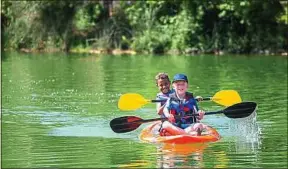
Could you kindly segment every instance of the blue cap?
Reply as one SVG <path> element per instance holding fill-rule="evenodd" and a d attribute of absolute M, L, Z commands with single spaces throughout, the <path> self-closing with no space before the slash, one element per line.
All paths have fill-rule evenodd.
<path fill-rule="evenodd" d="M 188 84 L 188 79 L 186 75 L 182 74 L 176 74 L 173 78 L 173 79 L 172 83 L 176 81 L 186 81 Z"/>

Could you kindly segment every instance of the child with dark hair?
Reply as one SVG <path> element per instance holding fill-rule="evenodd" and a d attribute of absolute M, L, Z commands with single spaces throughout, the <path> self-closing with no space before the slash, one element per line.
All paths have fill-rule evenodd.
<path fill-rule="evenodd" d="M 169 77 L 167 73 L 161 72 L 162 73 L 158 73 L 155 77 L 156 86 L 157 86 L 160 92 L 156 94 L 156 100 L 163 100 L 163 102 L 160 102 L 156 104 L 156 110 L 159 116 L 160 115 L 161 117 L 165 117 L 163 113 L 163 109 L 165 105 L 166 101 L 169 97 L 169 93 L 170 94 L 174 92 L 170 89 L 170 81 Z"/>

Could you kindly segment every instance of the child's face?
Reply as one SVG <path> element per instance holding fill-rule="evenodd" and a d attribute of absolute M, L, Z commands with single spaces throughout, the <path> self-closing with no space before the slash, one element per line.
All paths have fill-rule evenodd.
<path fill-rule="evenodd" d="M 170 88 L 170 81 L 167 79 L 159 79 L 157 82 L 158 89 L 163 93 L 164 93 L 164 94 L 169 92 Z"/>
<path fill-rule="evenodd" d="M 174 89 L 177 93 L 178 94 L 182 95 L 183 94 L 187 91 L 188 87 L 188 83 L 185 81 L 177 81 L 173 83 L 173 87 Z"/>

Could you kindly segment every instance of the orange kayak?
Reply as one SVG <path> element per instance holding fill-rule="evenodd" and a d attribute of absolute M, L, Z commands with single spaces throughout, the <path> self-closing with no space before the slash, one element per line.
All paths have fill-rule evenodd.
<path fill-rule="evenodd" d="M 148 126 L 142 130 L 139 136 L 140 140 L 145 141 L 143 142 L 158 143 L 165 143 L 184 144 L 194 143 L 207 142 L 214 142 L 219 140 L 220 138 L 220 136 L 218 132 L 213 128 L 209 126 L 207 126 L 207 128 L 205 132 L 203 132 L 201 136 L 192 135 L 186 134 L 188 135 L 184 135 L 164 136 L 159 136 L 159 130 L 161 123 L 161 121 L 158 121 Z"/>

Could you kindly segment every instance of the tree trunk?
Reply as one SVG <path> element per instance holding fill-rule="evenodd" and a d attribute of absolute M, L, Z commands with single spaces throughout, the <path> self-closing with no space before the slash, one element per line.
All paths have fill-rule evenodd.
<path fill-rule="evenodd" d="M 107 18 L 111 17 L 113 13 L 112 14 L 113 10 L 113 0 L 103 0 L 102 2 L 104 7 L 107 12 L 106 14 Z"/>

